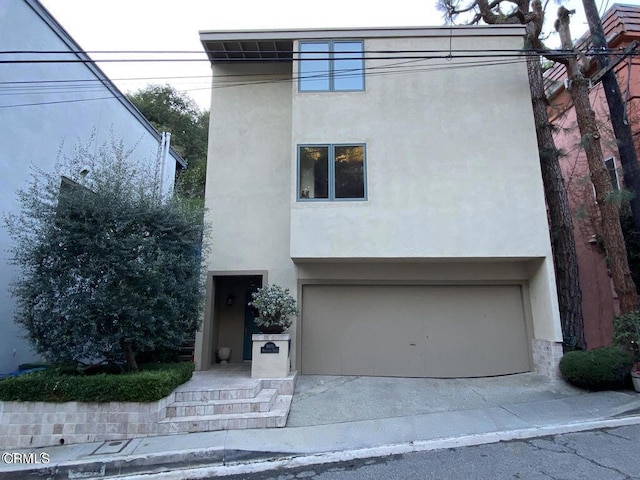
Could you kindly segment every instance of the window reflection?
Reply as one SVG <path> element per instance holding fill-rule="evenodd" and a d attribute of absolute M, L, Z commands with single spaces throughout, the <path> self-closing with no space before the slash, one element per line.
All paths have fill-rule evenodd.
<path fill-rule="evenodd" d="M 333 79 L 335 91 L 363 90 L 364 86 L 363 64 L 362 53 L 362 42 L 335 42 L 334 47 Z"/>
<path fill-rule="evenodd" d="M 313 42 L 309 43 L 300 43 L 300 62 L 299 66 L 300 86 L 300 91 L 326 91 L 330 89 L 330 67 L 329 42 Z"/>
<path fill-rule="evenodd" d="M 361 146 L 336 146 L 334 159 L 335 167 L 335 198 L 364 198 L 364 177 L 363 173 L 364 159 L 364 148 Z"/>
<path fill-rule="evenodd" d="M 300 198 L 328 198 L 328 168 L 329 162 L 328 147 L 302 147 L 300 150 Z"/>
<path fill-rule="evenodd" d="M 312 146 L 299 146 L 298 177 L 298 199 L 302 200 L 311 199 L 362 199 L 366 198 L 365 175 L 365 145 L 312 145 Z"/>
<path fill-rule="evenodd" d="M 299 42 L 299 91 L 355 91 L 364 90 L 364 60 L 363 41 L 329 41 Z"/>

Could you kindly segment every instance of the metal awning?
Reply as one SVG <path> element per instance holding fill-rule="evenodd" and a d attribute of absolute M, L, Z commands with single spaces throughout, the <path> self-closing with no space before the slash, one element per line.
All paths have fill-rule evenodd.
<path fill-rule="evenodd" d="M 293 40 L 249 40 L 235 41 L 231 40 L 221 41 L 211 41 L 203 40 L 202 43 L 211 62 L 255 61 L 291 61 L 293 56 Z"/>

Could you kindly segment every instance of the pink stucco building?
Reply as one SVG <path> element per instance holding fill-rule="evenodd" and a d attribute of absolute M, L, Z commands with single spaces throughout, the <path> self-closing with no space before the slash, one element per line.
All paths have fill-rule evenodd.
<path fill-rule="evenodd" d="M 570 95 L 564 66 L 558 64 L 546 74 L 550 119 L 556 127 L 555 138 L 557 147 L 565 153 L 560 163 L 572 208 L 581 287 L 583 296 L 583 309 L 587 347 L 592 348 L 609 345 L 612 337 L 612 320 L 617 311 L 617 297 L 608 272 L 605 255 L 598 242 L 598 224 L 592 220 L 597 217 L 594 191 L 588 175 L 588 169 L 586 157 L 580 145 L 580 136 Z M 617 63 L 614 68 L 627 109 L 627 115 L 631 124 L 636 150 L 640 156 L 640 58 L 637 45 L 634 55 L 623 55 L 624 51 L 636 41 L 640 42 L 640 6 L 614 4 L 603 16 L 603 24 L 609 48 L 620 53 L 610 55 L 611 64 Z M 590 90 L 591 103 L 599 120 L 605 162 L 610 172 L 614 189 L 623 188 L 623 176 L 616 144 L 611 127 L 605 94 L 601 83 L 594 83 Z M 575 44 L 580 51 L 585 52 L 590 48 L 590 37 L 587 33 Z M 592 78 L 599 71 L 593 60 L 590 65 L 589 74 Z"/>

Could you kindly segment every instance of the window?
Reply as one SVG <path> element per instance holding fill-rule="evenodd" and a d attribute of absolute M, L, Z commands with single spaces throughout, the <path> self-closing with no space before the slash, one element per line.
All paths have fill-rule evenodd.
<path fill-rule="evenodd" d="M 300 42 L 299 91 L 355 91 L 364 90 L 364 72 L 363 41 L 345 41 Z"/>
<path fill-rule="evenodd" d="M 609 174 L 611 182 L 612 188 L 615 191 L 619 190 L 620 186 L 616 166 L 615 159 L 616 158 L 612 157 L 605 160 L 604 162 Z"/>
<path fill-rule="evenodd" d="M 365 145 L 306 145 L 298 147 L 298 200 L 362 200 L 366 198 L 365 173 Z"/>

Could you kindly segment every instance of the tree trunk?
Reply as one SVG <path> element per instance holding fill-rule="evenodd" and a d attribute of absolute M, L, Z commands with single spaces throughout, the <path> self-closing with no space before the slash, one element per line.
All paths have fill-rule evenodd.
<path fill-rule="evenodd" d="M 123 339 L 121 342 L 121 346 L 125 354 L 129 373 L 130 372 L 135 372 L 139 370 L 135 356 L 132 347 L 131 342 Z"/>
<path fill-rule="evenodd" d="M 628 313 L 638 309 L 638 297 L 628 264 L 626 248 L 620 222 L 619 207 L 611 198 L 612 188 L 609 174 L 603 162 L 603 156 L 595 114 L 590 103 L 587 81 L 580 71 L 577 61 L 575 57 L 569 57 L 566 65 L 568 77 L 571 82 L 570 94 L 575 108 L 577 121 L 590 172 L 590 176 L 596 192 L 596 201 L 600 214 L 601 232 L 615 289 L 619 296 L 620 308 L 621 313 Z M 556 28 L 560 35 L 563 49 L 568 51 L 573 49 L 569 27 L 569 11 L 560 6 Z"/>
<path fill-rule="evenodd" d="M 563 180 L 559 162 L 559 154 L 552 135 L 552 126 L 548 119 L 547 102 L 543 84 L 542 66 L 537 56 L 527 56 L 527 63 L 537 140 L 547 207 L 559 306 L 564 343 L 566 347 L 586 348 L 582 307 L 582 295 L 579 283 L 578 266 L 572 220 L 567 193 Z"/>

